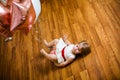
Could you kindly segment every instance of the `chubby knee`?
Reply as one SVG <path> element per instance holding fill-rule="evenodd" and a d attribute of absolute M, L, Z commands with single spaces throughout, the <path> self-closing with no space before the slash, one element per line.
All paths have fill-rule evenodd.
<path fill-rule="evenodd" d="M 51 54 L 51 58 L 49 59 L 53 62 L 56 62 L 57 60 L 57 58 L 55 54 Z"/>

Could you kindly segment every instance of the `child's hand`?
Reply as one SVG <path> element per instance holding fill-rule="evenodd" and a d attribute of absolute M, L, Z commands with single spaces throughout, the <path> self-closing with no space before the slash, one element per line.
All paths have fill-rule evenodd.
<path fill-rule="evenodd" d="M 63 38 L 63 40 L 66 40 L 68 37 L 68 35 L 64 35 Z"/>
<path fill-rule="evenodd" d="M 68 37 L 68 35 L 64 35 L 63 38 L 62 38 L 67 45 L 71 44 L 71 42 L 67 39 Z"/>

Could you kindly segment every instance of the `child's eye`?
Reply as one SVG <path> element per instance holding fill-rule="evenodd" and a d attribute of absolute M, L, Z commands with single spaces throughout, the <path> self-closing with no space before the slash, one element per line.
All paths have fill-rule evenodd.
<path fill-rule="evenodd" d="M 78 44 L 77 47 L 79 47 Z"/>

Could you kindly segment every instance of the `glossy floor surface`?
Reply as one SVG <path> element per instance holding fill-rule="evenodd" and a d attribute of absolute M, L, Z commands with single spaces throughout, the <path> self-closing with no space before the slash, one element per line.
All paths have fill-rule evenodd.
<path fill-rule="evenodd" d="M 4 42 L 4 38 L 0 36 L 0 80 L 120 80 L 120 26 L 120 0 L 41 0 L 42 10 L 38 20 L 37 19 L 36 23 L 31 30 L 27 36 L 22 33 L 18 32 L 14 33 L 13 40 L 8 42 Z M 87 40 L 91 46 L 91 48 L 92 52 L 90 53 L 91 54 L 78 56 L 73 63 L 67 66 L 62 68 L 58 68 L 55 66 L 42 55 L 39 51 L 42 48 L 49 52 L 49 50 L 44 46 L 43 41 L 45 38 L 47 41 L 51 41 L 53 39 L 58 38 L 64 35 L 64 34 L 68 34 L 69 35 L 68 39 L 73 43 L 76 43 L 82 40 Z"/>

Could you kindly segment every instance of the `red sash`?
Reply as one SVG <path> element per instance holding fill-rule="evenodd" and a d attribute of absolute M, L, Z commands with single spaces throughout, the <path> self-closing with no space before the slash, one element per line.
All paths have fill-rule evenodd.
<path fill-rule="evenodd" d="M 62 56 L 64 60 L 65 61 L 66 61 L 64 53 L 64 49 L 66 48 L 65 46 L 62 50 Z"/>

